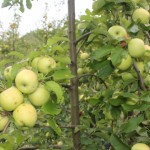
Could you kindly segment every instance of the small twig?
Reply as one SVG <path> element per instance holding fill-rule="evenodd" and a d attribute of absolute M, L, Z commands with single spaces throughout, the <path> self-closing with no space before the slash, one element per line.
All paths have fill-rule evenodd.
<path fill-rule="evenodd" d="M 70 89 L 71 87 L 71 85 L 63 84 L 62 82 L 61 86 L 65 88 Z"/>
<path fill-rule="evenodd" d="M 86 37 L 88 37 L 91 33 L 92 35 L 92 31 L 91 31 L 87 33 L 86 33 L 80 37 L 80 38 L 75 41 L 75 45 L 77 45 L 80 41 Z"/>
<path fill-rule="evenodd" d="M 86 41 L 85 39 L 77 50 L 77 55 L 78 55 L 83 45 L 84 45 Z"/>
<path fill-rule="evenodd" d="M 103 79 L 93 74 L 85 74 L 78 76 L 78 80 L 79 80 L 84 77 L 88 76 L 92 76 L 98 79 L 103 83 L 106 88 L 108 88 L 108 87 Z"/>
<path fill-rule="evenodd" d="M 139 79 L 140 88 L 145 91 L 146 89 L 146 87 L 145 87 L 143 78 L 138 68 L 135 63 L 134 61 L 133 66 L 133 67 L 135 70 Z"/>
<path fill-rule="evenodd" d="M 4 134 L 9 126 L 10 122 L 9 120 L 5 126 L 5 129 L 4 127 L 2 134 L 3 132 Z"/>

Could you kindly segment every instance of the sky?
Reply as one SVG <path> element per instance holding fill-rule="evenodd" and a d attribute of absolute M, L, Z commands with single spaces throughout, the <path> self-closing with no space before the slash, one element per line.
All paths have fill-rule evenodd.
<path fill-rule="evenodd" d="M 45 12 L 45 3 L 49 4 L 48 5 L 48 20 L 51 21 L 57 19 L 62 19 L 67 15 L 68 11 L 68 6 L 67 8 L 68 0 L 62 0 L 65 3 L 60 7 L 56 6 L 56 2 L 57 1 L 57 3 L 60 3 L 61 0 L 38 0 L 34 0 L 32 3 L 32 7 L 33 8 L 29 9 L 26 8 L 24 13 L 21 13 L 18 9 L 16 12 L 21 16 L 21 20 L 20 24 L 19 29 L 20 34 L 23 35 L 29 32 L 38 28 L 40 28 L 42 18 Z M 9 26 L 10 23 L 12 22 L 13 18 L 14 9 L 12 7 L 11 9 L 7 8 L 0 8 L 0 23 L 1 21 L 4 29 L 5 30 L 7 30 Z M 92 8 L 92 1 L 94 0 L 75 0 L 75 5 L 76 15 L 76 19 L 79 15 L 84 14 L 84 13 L 87 8 L 90 9 Z M 3 0 L 0 0 L 0 7 L 1 5 Z"/>

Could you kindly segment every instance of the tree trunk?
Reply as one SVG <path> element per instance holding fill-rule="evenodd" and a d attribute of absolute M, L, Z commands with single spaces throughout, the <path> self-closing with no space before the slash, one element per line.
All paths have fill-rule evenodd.
<path fill-rule="evenodd" d="M 73 142 L 75 150 L 79 150 L 80 148 L 80 131 L 75 130 L 78 126 L 80 124 L 79 115 L 79 105 L 78 90 L 78 86 L 77 69 L 77 56 L 76 47 L 75 40 L 76 42 L 75 27 L 75 0 L 68 0 L 68 27 L 69 45 L 69 50 L 70 54 L 71 62 L 70 68 L 72 73 L 75 77 L 71 79 L 70 83 L 71 85 L 70 91 L 71 109 L 71 120 L 72 126 L 74 126 L 72 133 L 73 135 Z"/>

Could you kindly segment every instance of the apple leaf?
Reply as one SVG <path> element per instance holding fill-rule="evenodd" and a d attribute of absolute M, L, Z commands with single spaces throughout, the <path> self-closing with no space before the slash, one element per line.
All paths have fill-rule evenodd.
<path fill-rule="evenodd" d="M 70 64 L 71 62 L 70 57 L 68 56 L 57 56 L 59 55 L 53 57 L 55 60 L 60 62 L 64 64 Z"/>
<path fill-rule="evenodd" d="M 127 145 L 121 141 L 119 137 L 116 136 L 118 135 L 112 134 L 110 138 L 110 142 L 114 149 L 117 150 L 130 150 L 131 148 Z"/>
<path fill-rule="evenodd" d="M 61 131 L 60 127 L 59 127 L 54 119 L 50 119 L 49 118 L 48 123 L 53 130 L 59 135 L 61 135 Z"/>
<path fill-rule="evenodd" d="M 105 47 L 101 47 L 93 52 L 91 55 L 91 59 L 100 60 L 98 59 L 102 58 L 107 55 L 110 54 L 111 50 L 112 47 L 108 46 L 103 46 Z"/>
<path fill-rule="evenodd" d="M 63 69 L 55 71 L 55 73 L 53 75 L 54 80 L 60 80 L 69 79 L 73 77 L 74 77 L 69 69 Z"/>
<path fill-rule="evenodd" d="M 61 84 L 59 84 L 54 81 L 49 81 L 47 82 L 46 83 L 46 87 L 48 91 L 52 92 L 56 95 L 57 99 L 58 104 L 59 103 L 62 103 L 63 101 L 63 90 L 61 86 L 59 85 Z"/>
<path fill-rule="evenodd" d="M 145 116 L 141 115 L 140 116 L 129 119 L 127 123 L 124 123 L 121 127 L 122 131 L 126 133 L 129 133 L 137 129 L 137 128 L 142 121 L 143 121 L 144 117 Z"/>
<path fill-rule="evenodd" d="M 24 54 L 21 53 L 16 51 L 11 51 L 13 52 L 9 52 L 8 55 L 9 56 L 13 56 L 17 58 L 23 59 L 24 58 Z"/>
<path fill-rule="evenodd" d="M 26 0 L 26 5 L 29 10 L 30 8 L 31 10 L 32 4 L 30 0 Z"/>
<path fill-rule="evenodd" d="M 42 106 L 42 111 L 43 109 L 44 113 L 52 115 L 58 115 L 61 111 L 61 110 L 57 108 L 57 104 L 55 102 L 49 101 L 47 103 Z"/>

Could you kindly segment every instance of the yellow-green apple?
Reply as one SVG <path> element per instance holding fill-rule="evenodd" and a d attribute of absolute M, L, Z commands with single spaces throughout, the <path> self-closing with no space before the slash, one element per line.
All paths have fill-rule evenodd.
<path fill-rule="evenodd" d="M 38 69 L 38 62 L 40 58 L 41 57 L 36 57 L 32 60 L 31 65 L 32 67 L 36 69 Z"/>
<path fill-rule="evenodd" d="M 15 81 L 16 86 L 22 93 L 29 94 L 33 92 L 37 89 L 38 85 L 38 78 L 36 73 L 31 70 L 25 69 L 21 70 L 16 76 Z"/>
<path fill-rule="evenodd" d="M 46 57 L 41 57 L 38 62 L 38 71 L 42 73 L 47 74 L 48 73 L 56 67 L 56 62 L 52 57 L 44 56 Z"/>
<path fill-rule="evenodd" d="M 63 142 L 62 141 L 58 141 L 57 144 L 58 146 L 62 146 L 63 144 Z"/>
<path fill-rule="evenodd" d="M 8 116 L 1 114 L 0 115 L 0 131 L 2 131 L 4 129 L 7 124 L 9 120 Z"/>
<path fill-rule="evenodd" d="M 122 58 L 121 62 L 117 67 L 118 69 L 123 71 L 128 69 L 132 64 L 132 60 L 131 56 L 127 54 L 124 58 Z"/>
<path fill-rule="evenodd" d="M 115 25 L 113 26 L 108 29 L 108 33 L 110 34 L 112 38 L 119 40 L 121 40 L 127 38 L 128 35 L 127 34 L 126 29 L 119 25 Z"/>
<path fill-rule="evenodd" d="M 127 72 L 125 72 L 121 74 L 122 79 L 125 81 L 129 81 L 133 79 L 134 79 L 134 77 L 131 73 Z"/>
<path fill-rule="evenodd" d="M 150 150 L 150 147 L 147 145 L 143 143 L 137 143 L 133 145 L 131 149 L 132 150 Z"/>
<path fill-rule="evenodd" d="M 78 68 L 77 71 L 78 74 L 80 75 L 84 73 L 84 69 L 82 68 Z"/>
<path fill-rule="evenodd" d="M 150 18 L 150 14 L 146 9 L 142 8 L 137 8 L 134 12 L 133 11 L 132 18 L 135 22 L 139 20 L 140 22 L 144 24 L 148 23 Z"/>
<path fill-rule="evenodd" d="M 149 57 L 150 57 L 150 46 L 148 45 L 144 45 L 145 49 L 145 53 L 144 56 Z"/>
<path fill-rule="evenodd" d="M 85 52 L 81 52 L 80 54 L 80 58 L 81 60 L 85 60 L 85 59 L 89 58 L 89 53 Z"/>
<path fill-rule="evenodd" d="M 3 73 L 5 78 L 7 79 L 5 80 L 11 80 L 12 78 L 11 72 L 12 68 L 12 66 L 9 66 L 4 69 L 4 73 Z"/>
<path fill-rule="evenodd" d="M 43 86 L 45 85 L 41 85 L 36 89 L 37 90 L 30 94 L 29 95 L 28 97 L 32 104 L 36 106 L 41 106 L 45 104 L 47 101 L 48 103 L 49 97 L 50 99 L 50 94 L 48 90 Z"/>
<path fill-rule="evenodd" d="M 135 39 L 131 39 L 128 44 L 128 49 L 129 53 L 132 57 L 137 58 L 142 57 L 144 55 L 145 51 L 144 41 L 138 38 L 133 38 Z"/>
<path fill-rule="evenodd" d="M 37 114 L 36 110 L 33 105 L 32 105 L 28 103 L 23 103 L 19 105 L 13 112 L 13 117 L 15 121 L 16 126 L 19 127 L 33 127 L 35 124 L 37 120 Z"/>
<path fill-rule="evenodd" d="M 138 4 L 141 0 L 131 0 L 134 4 Z"/>
<path fill-rule="evenodd" d="M 16 87 L 13 86 L 9 88 L 4 91 L 0 94 L 0 105 L 4 110 L 9 111 L 13 111 L 16 107 L 22 103 L 23 103 L 24 100 L 23 95 Z"/>
<path fill-rule="evenodd" d="M 137 67 L 141 74 L 143 74 L 144 70 L 144 64 L 141 60 L 140 62 L 137 62 L 135 63 Z"/>

